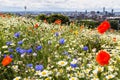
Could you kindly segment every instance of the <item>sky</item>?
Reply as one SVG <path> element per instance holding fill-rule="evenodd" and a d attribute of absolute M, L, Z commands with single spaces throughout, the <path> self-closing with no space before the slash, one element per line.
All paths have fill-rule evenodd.
<path fill-rule="evenodd" d="M 84 10 L 93 11 L 102 11 L 102 10 L 104 6 L 106 10 L 111 11 L 111 9 L 115 9 L 113 10 L 117 12 L 119 11 L 120 13 L 120 0 L 0 0 L 0 11 L 24 11 L 24 6 L 27 6 L 27 9 L 25 10 L 30 11 L 86 11 Z"/>

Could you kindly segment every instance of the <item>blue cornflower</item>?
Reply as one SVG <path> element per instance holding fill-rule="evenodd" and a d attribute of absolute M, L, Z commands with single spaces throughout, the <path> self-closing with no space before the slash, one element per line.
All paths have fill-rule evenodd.
<path fill-rule="evenodd" d="M 11 57 L 9 58 L 13 58 L 13 55 L 12 54 L 8 55 Z M 7 55 L 5 54 L 3 55 L 4 59 Z"/>
<path fill-rule="evenodd" d="M 65 42 L 64 38 L 60 39 L 59 42 L 60 44 L 64 44 Z"/>
<path fill-rule="evenodd" d="M 31 67 L 29 68 L 33 67 L 33 64 L 27 64 L 27 67 Z"/>
<path fill-rule="evenodd" d="M 72 68 L 76 68 L 77 66 L 77 64 L 70 64 L 70 65 Z"/>
<path fill-rule="evenodd" d="M 16 50 L 16 52 L 21 54 L 26 53 L 26 50 L 24 49 L 19 48 L 21 47 L 17 47 Z"/>
<path fill-rule="evenodd" d="M 19 49 L 19 53 L 21 54 L 26 53 L 26 50 L 24 49 Z"/>
<path fill-rule="evenodd" d="M 86 47 L 85 45 L 83 48 L 84 51 L 87 51 L 88 49 L 87 45 Z"/>
<path fill-rule="evenodd" d="M 6 42 L 7 47 L 8 46 L 12 44 L 12 42 L 8 41 L 10 42 Z"/>
<path fill-rule="evenodd" d="M 36 50 L 41 50 L 42 48 L 42 46 L 38 46 L 37 45 Z"/>
<path fill-rule="evenodd" d="M 9 52 L 13 52 L 13 49 L 9 48 L 8 50 Z"/>
<path fill-rule="evenodd" d="M 59 33 L 57 32 L 56 31 L 55 36 L 59 36 Z"/>
<path fill-rule="evenodd" d="M 5 54 L 3 55 L 4 59 L 7 55 Z"/>
<path fill-rule="evenodd" d="M 16 48 L 16 52 L 20 53 L 19 52 L 19 50 L 22 48 L 18 47 Z"/>
<path fill-rule="evenodd" d="M 19 41 L 18 43 L 20 46 L 23 42 L 24 41 Z"/>
<path fill-rule="evenodd" d="M 42 71 L 44 67 L 42 66 L 44 65 L 36 65 L 35 68 L 36 71 L 40 71 L 38 70 Z"/>
<path fill-rule="evenodd" d="M 15 49 L 18 50 L 22 48 L 18 47 Z"/>
<path fill-rule="evenodd" d="M 20 36 L 20 32 L 18 32 L 14 34 L 14 37 L 17 38 Z"/>
<path fill-rule="evenodd" d="M 67 55 L 70 54 L 66 51 L 65 50 L 63 54 Z"/>
<path fill-rule="evenodd" d="M 33 52 L 32 48 L 31 48 L 27 50 L 28 55 L 29 54 Z"/>
<path fill-rule="evenodd" d="M 14 55 L 10 54 L 10 58 L 13 58 L 13 56 Z"/>

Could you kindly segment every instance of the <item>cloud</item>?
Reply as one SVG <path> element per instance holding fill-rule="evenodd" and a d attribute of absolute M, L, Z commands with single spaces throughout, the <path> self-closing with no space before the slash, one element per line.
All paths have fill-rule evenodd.
<path fill-rule="evenodd" d="M 119 8 L 120 2 L 120 0 L 0 0 L 0 10 L 24 10 L 24 6 L 26 5 L 27 6 L 27 10 L 44 10 L 42 11 L 51 10 L 75 10 L 73 11 L 78 10 L 102 10 L 103 7 L 106 7 L 108 9 L 112 9 L 112 8 L 116 10 L 120 9 Z"/>

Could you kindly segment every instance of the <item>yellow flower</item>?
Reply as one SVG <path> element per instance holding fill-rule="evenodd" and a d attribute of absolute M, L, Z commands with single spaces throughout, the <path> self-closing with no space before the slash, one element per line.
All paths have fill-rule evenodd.
<path fill-rule="evenodd" d="M 78 76 L 80 76 L 81 75 L 79 71 L 77 71 Z"/>
<path fill-rule="evenodd" d="M 78 31 L 77 30 L 73 32 L 75 33 L 73 34 L 78 35 Z"/>
<path fill-rule="evenodd" d="M 45 71 L 40 74 L 45 75 L 47 74 L 47 73 Z"/>
<path fill-rule="evenodd" d="M 63 73 L 63 69 L 60 69 L 59 72 L 62 73 Z"/>
<path fill-rule="evenodd" d="M 70 77 L 72 77 L 72 79 L 75 79 L 71 76 L 73 76 L 73 74 L 70 74 Z"/>

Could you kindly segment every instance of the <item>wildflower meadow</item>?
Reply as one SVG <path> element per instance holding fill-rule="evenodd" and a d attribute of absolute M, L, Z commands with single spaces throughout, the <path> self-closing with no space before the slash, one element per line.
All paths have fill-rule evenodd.
<path fill-rule="evenodd" d="M 110 26 L 109 21 L 103 21 L 98 27 L 97 25 L 95 29 L 88 29 L 87 26 L 82 25 L 80 26 L 76 26 L 75 24 L 65 25 L 60 25 L 61 21 L 59 20 L 52 24 L 49 24 L 45 22 L 39 21 L 34 20 L 34 19 L 22 17 L 16 17 L 12 16 L 10 17 L 0 17 L 0 80 L 119 80 L 120 78 L 120 70 L 119 72 L 120 66 L 120 33 L 119 31 L 111 30 Z"/>

